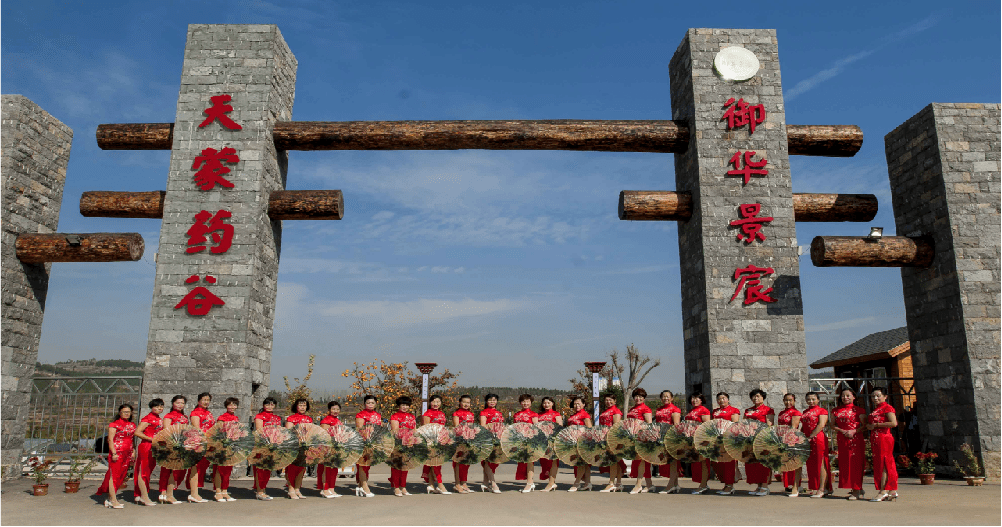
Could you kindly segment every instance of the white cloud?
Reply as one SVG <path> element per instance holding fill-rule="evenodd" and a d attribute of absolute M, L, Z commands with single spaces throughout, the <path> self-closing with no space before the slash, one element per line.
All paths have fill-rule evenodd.
<path fill-rule="evenodd" d="M 816 325 L 807 325 L 806 332 L 810 333 L 844 329 L 863 326 L 873 323 L 877 321 L 876 317 L 871 316 L 869 317 L 855 318 L 842 321 Z"/>

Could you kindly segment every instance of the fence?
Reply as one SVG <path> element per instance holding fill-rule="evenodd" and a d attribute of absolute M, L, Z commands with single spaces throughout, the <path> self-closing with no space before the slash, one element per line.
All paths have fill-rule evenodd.
<path fill-rule="evenodd" d="M 883 377 L 879 378 L 858 377 L 854 378 L 813 378 L 809 380 L 810 391 L 820 393 L 820 404 L 830 412 L 840 404 L 839 393 L 843 388 L 850 388 L 856 395 L 856 404 L 869 412 L 874 408 L 870 396 L 873 389 L 879 387 L 887 390 L 887 403 L 893 406 L 900 413 L 897 417 L 899 424 L 905 426 L 904 432 L 892 431 L 896 436 L 898 444 L 896 450 L 900 452 L 909 452 L 914 451 L 918 441 L 917 428 L 911 427 L 911 417 L 917 397 L 914 386 L 914 379 L 909 377 Z M 830 418 L 829 425 L 825 430 L 832 451 L 836 448 L 836 433 Z"/>
<path fill-rule="evenodd" d="M 139 399 L 142 383 L 142 376 L 95 376 L 91 377 L 36 377 L 32 380 L 26 436 L 22 462 L 30 456 L 36 455 L 40 457 L 57 456 L 61 458 L 52 470 L 53 474 L 65 473 L 73 459 L 80 458 L 100 457 L 103 464 L 103 455 L 94 450 L 96 440 L 106 435 L 108 424 L 116 418 L 118 406 L 127 402 L 135 408 L 134 416 L 140 413 Z"/>

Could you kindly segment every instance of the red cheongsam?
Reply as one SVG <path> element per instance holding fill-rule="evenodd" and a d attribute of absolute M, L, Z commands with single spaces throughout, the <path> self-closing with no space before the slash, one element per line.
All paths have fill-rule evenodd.
<path fill-rule="evenodd" d="M 422 416 L 430 419 L 429 424 L 435 424 L 446 425 L 446 416 L 443 411 L 429 408 Z M 442 484 L 441 466 L 436 466 L 432 467 L 425 464 L 422 471 L 422 478 L 427 483 L 431 483 L 430 480 L 429 473 L 435 474 L 436 482 Z"/>
<path fill-rule="evenodd" d="M 254 472 L 255 483 L 254 488 L 261 491 L 265 489 L 270 479 L 271 471 L 262 469 L 255 467 Z M 255 420 L 262 420 L 264 426 L 281 426 L 281 418 L 274 413 L 262 411 L 255 416 Z"/>
<path fill-rule="evenodd" d="M 732 461 L 728 462 L 713 462 L 712 465 L 717 478 L 727 486 L 733 485 L 736 481 L 737 461 Z M 730 405 L 724 408 L 719 407 L 713 410 L 711 416 L 712 419 L 723 419 L 728 421 L 732 421 L 732 416 L 736 415 L 741 416 L 741 411 L 737 408 Z"/>
<path fill-rule="evenodd" d="M 150 485 L 152 473 L 155 463 L 152 453 L 152 442 L 147 440 L 141 440 L 138 446 L 138 453 L 135 464 L 134 471 L 134 493 L 136 497 L 140 497 L 140 490 L 138 485 L 141 476 L 146 486 L 147 492 L 151 492 Z M 152 437 L 161 430 L 161 417 L 153 413 L 149 413 L 141 419 L 140 423 L 149 423 L 143 432 L 147 436 Z"/>
<path fill-rule="evenodd" d="M 679 414 L 681 420 L 681 411 L 677 406 L 672 403 L 669 403 L 661 407 L 654 413 L 654 421 L 658 423 L 674 423 L 673 414 Z M 674 459 L 671 463 L 659 466 L 659 474 L 668 478 L 671 474 L 671 465 L 675 463 Z M 680 463 L 677 466 L 677 471 L 678 475 L 681 475 L 682 471 Z"/>
<path fill-rule="evenodd" d="M 113 481 L 116 491 L 121 489 L 127 475 L 132 462 L 134 434 L 137 426 L 135 423 L 119 418 L 108 425 L 116 431 L 111 439 L 119 460 L 113 460 L 110 448 L 108 458 L 109 468 L 101 485 L 96 493 L 104 494 L 109 492 L 109 481 Z"/>
<path fill-rule="evenodd" d="M 164 494 L 169 483 L 169 479 L 172 475 L 175 488 L 186 478 L 187 470 L 171 470 L 161 467 L 159 480 L 160 492 Z M 164 419 L 171 419 L 171 425 L 178 424 L 189 424 L 189 420 L 183 413 L 172 410 L 161 418 Z"/>
<path fill-rule="evenodd" d="M 455 417 L 459 417 L 460 424 L 467 423 L 473 423 L 476 421 L 476 417 L 472 411 L 460 408 L 454 411 L 452 415 Z M 470 465 L 460 464 L 453 462 L 454 468 L 458 469 L 458 479 L 457 483 L 467 482 L 468 472 Z"/>
<path fill-rule="evenodd" d="M 651 414 L 653 421 L 653 411 L 644 403 L 633 407 L 626 415 L 626 417 L 645 421 L 644 416 L 646 414 Z M 640 465 L 644 465 L 644 478 L 649 480 L 651 477 L 651 466 L 642 460 L 636 459 L 638 460 L 632 460 L 629 474 L 632 479 L 638 477 L 639 470 L 638 468 Z"/>
<path fill-rule="evenodd" d="M 599 425 L 604 426 L 612 426 L 614 423 L 614 416 L 618 415 L 623 416 L 622 411 L 615 405 L 600 413 L 599 418 Z M 620 460 L 617 464 L 621 474 L 626 473 L 626 466 L 624 461 Z M 609 466 L 599 468 L 600 473 L 610 473 Z"/>
<path fill-rule="evenodd" d="M 786 408 L 777 415 L 776 423 L 779 425 L 791 426 L 793 417 L 801 417 L 802 413 L 795 408 Z M 800 469 L 782 472 L 783 484 L 785 488 L 790 488 L 796 485 L 796 476 Z"/>
<path fill-rule="evenodd" d="M 306 467 L 290 464 L 286 468 L 284 473 L 288 484 L 293 487 L 300 474 L 306 471 Z M 294 424 L 293 429 L 296 425 L 303 424 L 313 424 L 313 419 L 307 415 L 299 413 L 295 413 L 286 418 L 286 424 Z"/>
<path fill-rule="evenodd" d="M 414 415 L 410 413 L 397 412 L 391 415 L 391 421 L 398 421 L 398 429 L 408 429 L 412 430 L 416 428 L 416 419 Z M 391 475 L 389 481 L 392 488 L 405 488 L 408 471 L 402 471 L 391 467 Z"/>
<path fill-rule="evenodd" d="M 504 423 L 504 417 L 502 413 L 495 408 L 488 408 L 481 409 L 480 417 L 486 417 L 486 424 L 497 423 Z M 496 471 L 499 464 L 495 463 L 489 463 L 485 460 L 480 462 L 482 466 L 489 466 L 492 471 Z"/>
<path fill-rule="evenodd" d="M 206 473 L 209 463 L 208 459 L 202 458 L 195 466 L 189 469 L 185 477 L 186 486 L 190 491 L 190 480 L 193 470 L 197 472 L 197 483 L 199 488 L 203 487 Z M 199 417 L 199 427 L 204 433 L 212 427 L 215 422 L 213 414 L 209 411 L 200 407 L 196 407 L 190 414 L 190 418 Z"/>
<path fill-rule="evenodd" d="M 591 414 L 586 410 L 582 409 L 574 414 L 568 418 L 567 422 L 568 426 L 573 425 L 586 426 L 586 419 L 591 419 Z"/>
<path fill-rule="evenodd" d="M 364 424 L 371 424 L 378 425 L 382 424 L 382 416 L 377 411 L 364 409 L 356 414 L 356 419 L 362 419 Z M 360 475 L 363 471 L 368 479 L 370 466 L 356 465 L 356 482 L 361 483 Z"/>
<path fill-rule="evenodd" d="M 870 431 L 870 438 L 873 461 L 873 473 L 875 484 L 877 490 L 896 491 L 898 477 L 895 462 L 893 456 L 894 438 L 889 428 L 876 428 Z M 896 412 L 892 406 L 884 402 L 875 408 L 868 416 L 868 423 L 872 424 L 889 422 L 885 414 Z M 888 474 L 887 481 L 884 489 L 881 489 L 881 482 L 885 469 Z"/>
<path fill-rule="evenodd" d="M 538 414 L 530 409 L 524 409 L 514 414 L 513 419 L 516 423 L 522 422 L 523 423 L 532 423 L 533 419 L 534 418 L 538 419 Z M 515 480 L 520 481 L 526 480 L 528 476 L 528 463 L 518 463 L 516 471 Z"/>
<path fill-rule="evenodd" d="M 808 486 L 811 491 L 819 490 L 820 486 L 821 471 L 824 470 L 826 474 L 826 491 L 832 492 L 832 483 L 830 461 L 828 453 L 828 442 L 823 429 L 810 440 L 811 452 L 806 464 L 808 479 Z M 829 411 L 819 406 L 813 406 L 804 411 L 801 420 L 801 431 L 808 436 L 819 424 L 821 416 L 827 416 Z"/>
<path fill-rule="evenodd" d="M 866 414 L 864 409 L 853 404 L 848 405 L 841 405 L 833 410 L 832 415 L 835 427 L 844 430 L 855 430 L 854 435 L 850 438 L 839 432 L 836 437 L 837 438 L 839 477 L 839 488 L 846 488 L 856 490 L 861 490 L 863 481 L 865 461 L 865 431 L 861 429 L 860 416 Z"/>
<path fill-rule="evenodd" d="M 338 474 L 339 467 L 330 467 L 320 464 L 317 469 L 317 490 L 327 490 L 335 487 Z M 320 421 L 319 425 L 327 425 L 333 427 L 341 424 L 340 419 L 331 415 L 327 415 Z"/>
<path fill-rule="evenodd" d="M 233 468 L 232 466 L 224 466 L 214 465 L 214 473 L 220 474 L 220 486 L 214 490 L 217 492 L 227 491 L 229 485 L 229 481 Z M 239 422 L 240 418 L 235 414 L 228 411 L 220 415 L 217 420 L 219 422 Z"/>
<path fill-rule="evenodd" d="M 745 465 L 746 471 L 746 481 L 750 484 L 757 484 L 761 486 L 766 486 L 770 483 L 772 476 L 772 471 L 768 468 L 761 464 L 752 462 Z M 774 410 L 764 404 L 760 405 L 762 406 L 747 408 L 744 413 L 745 419 L 753 419 L 764 423 L 768 422 L 767 416 L 775 414 Z"/>
<path fill-rule="evenodd" d="M 550 472 L 558 470 L 559 460 L 552 460 L 544 458 L 540 458 L 541 471 L 540 474 L 540 481 L 550 479 Z M 556 423 L 557 422 L 557 418 L 561 416 L 560 412 L 551 409 L 538 415 L 538 420 Z"/>
<path fill-rule="evenodd" d="M 683 420 L 688 421 L 699 423 L 703 422 L 702 416 L 711 416 L 711 412 L 704 406 L 700 405 L 693 408 L 683 417 Z M 702 462 L 697 463 L 690 463 L 690 470 L 692 474 L 692 481 L 699 483 L 703 483 Z"/>

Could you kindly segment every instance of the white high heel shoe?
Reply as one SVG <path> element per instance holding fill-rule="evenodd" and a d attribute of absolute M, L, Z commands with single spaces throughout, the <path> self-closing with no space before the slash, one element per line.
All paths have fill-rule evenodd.
<path fill-rule="evenodd" d="M 372 492 L 366 493 L 360 486 L 355 488 L 355 493 L 357 497 L 364 497 L 368 498 L 375 497 L 375 494 L 371 493 Z"/>
<path fill-rule="evenodd" d="M 519 492 L 524 493 L 530 493 L 535 489 L 536 485 L 537 484 L 533 483 L 527 488 L 529 489 L 524 488 L 519 490 Z"/>
<path fill-rule="evenodd" d="M 124 509 L 124 504 L 120 503 L 113 505 L 109 500 L 105 500 L 104 505 L 106 508 L 123 509 Z"/>

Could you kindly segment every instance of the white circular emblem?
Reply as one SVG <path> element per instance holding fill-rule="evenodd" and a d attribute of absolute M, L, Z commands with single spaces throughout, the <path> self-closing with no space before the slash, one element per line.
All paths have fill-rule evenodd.
<path fill-rule="evenodd" d="M 714 58 L 714 68 L 719 75 L 726 80 L 739 81 L 744 81 L 752 78 L 758 71 L 760 67 L 760 63 L 754 53 L 745 48 L 737 46 L 730 46 L 719 51 Z"/>

